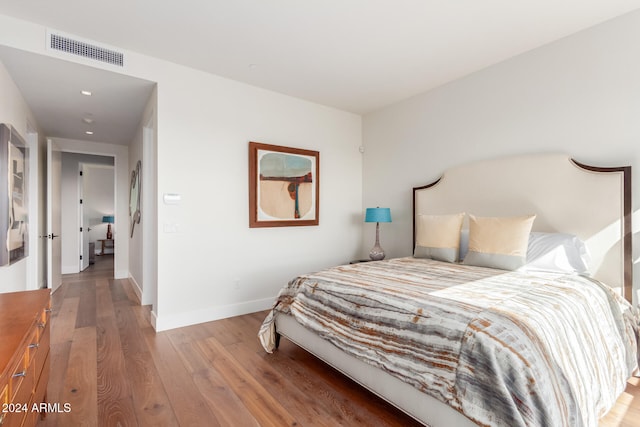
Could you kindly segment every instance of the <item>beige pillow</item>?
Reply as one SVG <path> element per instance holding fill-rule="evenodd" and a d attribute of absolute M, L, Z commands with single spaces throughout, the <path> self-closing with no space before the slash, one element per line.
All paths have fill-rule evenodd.
<path fill-rule="evenodd" d="M 448 215 L 433 215 L 419 214 L 416 219 L 416 246 L 414 250 L 414 256 L 420 258 L 429 258 L 449 262 L 456 262 L 458 259 L 460 240 L 460 234 L 465 213 L 459 213 Z"/>
<path fill-rule="evenodd" d="M 514 270 L 525 265 L 529 236 L 536 215 L 532 215 L 516 217 L 477 217 L 469 214 L 469 250 L 464 260 L 464 264 L 474 265 L 509 270 Z"/>

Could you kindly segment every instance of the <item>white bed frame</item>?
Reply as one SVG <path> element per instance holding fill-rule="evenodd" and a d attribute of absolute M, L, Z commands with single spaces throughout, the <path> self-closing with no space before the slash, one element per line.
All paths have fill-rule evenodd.
<path fill-rule="evenodd" d="M 603 168 L 583 165 L 562 154 L 539 154 L 526 156 L 502 158 L 465 165 L 446 171 L 437 182 L 414 188 L 414 237 L 416 215 L 423 213 L 439 214 L 465 212 L 483 216 L 497 216 L 520 215 L 535 213 L 534 231 L 574 233 L 585 241 L 592 257 L 590 268 L 596 278 L 619 290 L 628 300 L 631 296 L 632 279 L 631 232 L 631 167 Z M 433 427 L 474 426 L 473 422 L 447 405 L 388 374 L 345 353 L 300 325 L 290 316 L 278 314 L 276 318 L 276 331 L 422 423 Z"/>

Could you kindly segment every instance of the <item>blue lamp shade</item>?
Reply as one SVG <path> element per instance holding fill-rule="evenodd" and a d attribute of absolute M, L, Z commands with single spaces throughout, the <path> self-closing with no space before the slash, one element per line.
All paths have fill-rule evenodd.
<path fill-rule="evenodd" d="M 102 218 L 102 222 L 105 223 L 110 223 L 110 224 L 114 223 L 114 216 L 112 215 L 108 216 L 103 216 Z"/>
<path fill-rule="evenodd" d="M 390 211 L 390 208 L 382 208 L 376 207 L 378 208 L 367 208 L 365 216 L 365 222 L 392 222 Z"/>

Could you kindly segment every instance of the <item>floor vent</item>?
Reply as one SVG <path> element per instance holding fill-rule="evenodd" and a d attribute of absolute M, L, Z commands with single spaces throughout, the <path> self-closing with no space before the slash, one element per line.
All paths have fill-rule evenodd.
<path fill-rule="evenodd" d="M 50 35 L 49 48 L 55 50 L 91 59 L 118 66 L 123 67 L 124 63 L 124 54 L 119 52 L 67 37 L 52 33 Z"/>

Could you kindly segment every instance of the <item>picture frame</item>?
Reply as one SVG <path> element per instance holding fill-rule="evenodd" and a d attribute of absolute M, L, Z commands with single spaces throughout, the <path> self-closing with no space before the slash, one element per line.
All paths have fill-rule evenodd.
<path fill-rule="evenodd" d="M 0 257 L 0 266 L 14 263 L 28 256 L 29 224 L 28 204 L 29 200 L 28 189 L 28 166 L 29 150 L 24 140 L 10 124 L 0 124 Z"/>
<path fill-rule="evenodd" d="M 264 227 L 314 226 L 319 224 L 319 168 L 320 160 L 318 151 L 267 144 L 249 141 L 249 228 Z"/>
<path fill-rule="evenodd" d="M 139 160 L 136 165 L 135 169 L 132 170 L 130 183 L 129 204 L 130 230 L 130 238 L 133 238 L 135 225 L 140 223 L 141 215 L 140 205 L 141 195 L 141 161 Z"/>

